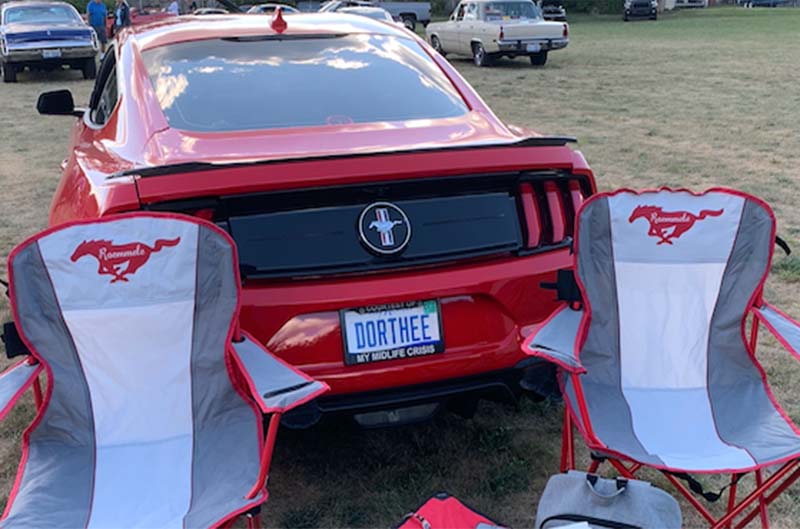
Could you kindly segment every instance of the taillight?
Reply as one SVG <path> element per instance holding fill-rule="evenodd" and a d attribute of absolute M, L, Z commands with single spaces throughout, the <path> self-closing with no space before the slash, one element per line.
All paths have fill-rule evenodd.
<path fill-rule="evenodd" d="M 574 225 L 577 214 L 584 200 L 584 196 L 580 184 L 577 180 L 571 180 L 569 183 L 569 193 L 572 209 L 572 213 L 569 224 L 568 230 L 574 234 Z"/>
<path fill-rule="evenodd" d="M 527 248 L 535 248 L 541 243 L 542 227 L 540 214 L 536 196 L 534 192 L 532 184 L 523 182 L 520 186 L 520 194 L 525 220 L 527 232 Z"/>
<path fill-rule="evenodd" d="M 524 182 L 519 185 L 519 196 L 522 207 L 527 238 L 525 247 L 531 249 L 542 246 L 555 245 L 562 243 L 574 235 L 575 221 L 575 215 L 585 200 L 585 189 L 580 180 L 573 178 L 561 178 L 540 182 Z"/>
<path fill-rule="evenodd" d="M 550 215 L 551 227 L 551 243 L 557 243 L 564 240 L 566 233 L 566 217 L 561 192 L 555 182 L 551 181 L 547 181 L 544 186 L 547 203 Z"/>
<path fill-rule="evenodd" d="M 562 34 L 563 38 L 567 38 L 569 34 L 568 24 L 563 24 L 563 30 Z"/>
<path fill-rule="evenodd" d="M 504 40 L 504 30 L 502 26 L 501 25 L 498 40 Z"/>

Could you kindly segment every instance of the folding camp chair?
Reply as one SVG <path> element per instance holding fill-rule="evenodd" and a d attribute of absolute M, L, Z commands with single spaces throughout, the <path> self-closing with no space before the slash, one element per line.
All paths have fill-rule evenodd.
<path fill-rule="evenodd" d="M 260 527 L 258 508 L 267 498 L 266 482 L 281 413 L 326 392 L 325 386 L 276 359 L 238 328 L 239 294 L 238 264 L 233 241 L 219 228 L 193 218 L 174 215 L 134 214 L 58 227 L 32 237 L 14 249 L 9 258 L 10 296 L 16 327 L 32 356 L 0 376 L 1 418 L 29 385 L 37 389 L 38 374 L 44 369 L 48 382 L 35 419 L 23 434 L 22 461 L 1 523 L 2 528 L 206 527 L 230 525 L 240 514 L 248 516 L 248 527 Z M 271 415 L 265 442 L 261 412 Z"/>
<path fill-rule="evenodd" d="M 762 300 L 763 285 L 770 267 L 775 238 L 775 218 L 769 206 L 755 197 L 725 189 L 714 189 L 698 195 L 684 190 L 664 189 L 639 193 L 625 190 L 591 197 L 579 210 L 574 248 L 576 277 L 582 301 L 568 300 L 522 346 L 528 353 L 557 363 L 566 405 L 561 470 L 574 469 L 573 424 L 578 428 L 593 454 L 592 473 L 602 461 L 609 461 L 622 476 L 631 477 L 643 466 L 661 470 L 713 528 L 743 526 L 759 515 L 764 528 L 768 527 L 767 506 L 800 476 L 800 432 L 774 399 L 755 353 L 759 323 L 763 323 L 793 355 L 800 356 L 800 325 Z M 731 474 L 726 514 L 717 520 L 679 479 L 684 479 L 699 493 L 703 488 L 689 473 Z M 756 489 L 736 504 L 736 488 L 740 475 L 755 472 Z M 781 465 L 767 478 L 764 467 Z"/>

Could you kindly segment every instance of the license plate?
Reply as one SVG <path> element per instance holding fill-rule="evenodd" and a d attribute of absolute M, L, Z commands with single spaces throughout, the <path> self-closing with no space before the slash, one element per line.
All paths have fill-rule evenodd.
<path fill-rule="evenodd" d="M 61 50 L 55 49 L 57 50 L 43 50 L 42 53 L 43 58 L 46 59 L 60 58 L 62 54 Z"/>
<path fill-rule="evenodd" d="M 541 49 L 541 45 L 538 43 L 533 43 L 531 44 L 527 44 L 526 48 L 527 52 L 536 53 L 538 53 Z"/>
<path fill-rule="evenodd" d="M 354 365 L 382 361 L 414 358 L 444 352 L 444 344 L 439 303 L 435 300 L 427 300 L 347 309 L 340 312 L 341 327 L 343 333 L 345 365 Z"/>

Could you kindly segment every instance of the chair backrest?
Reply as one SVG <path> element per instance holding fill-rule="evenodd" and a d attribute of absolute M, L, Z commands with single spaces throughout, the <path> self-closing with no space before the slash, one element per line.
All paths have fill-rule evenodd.
<path fill-rule="evenodd" d="M 661 190 L 638 193 L 623 191 L 601 196 L 586 203 L 579 214 L 576 245 L 577 273 L 591 312 L 591 318 L 580 358 L 589 371 L 590 377 L 618 382 L 625 389 L 697 389 L 723 382 L 728 370 L 713 367 L 747 360 L 743 323 L 748 309 L 760 294 L 771 260 L 775 231 L 774 215 L 767 205 L 751 196 L 719 188 L 698 195 L 684 190 Z"/>
<path fill-rule="evenodd" d="M 577 220 L 576 257 L 577 276 L 583 291 L 587 314 L 579 334 L 580 360 L 588 372 L 580 378 L 580 387 L 571 379 L 565 379 L 564 388 L 569 401 L 584 406 L 577 423 L 603 446 L 611 446 L 648 464 L 670 468 L 704 470 L 751 467 L 772 454 L 766 447 L 790 445 L 795 438 L 791 426 L 778 411 L 766 387 L 763 371 L 750 353 L 744 328 L 748 309 L 759 300 L 771 259 L 775 233 L 775 219 L 769 207 L 757 199 L 734 191 L 715 189 L 702 194 L 665 189 L 639 193 L 624 191 L 592 197 L 581 209 Z M 763 444 L 754 443 L 745 425 L 761 424 L 771 437 Z"/>
<path fill-rule="evenodd" d="M 30 435 L 31 445 L 75 448 L 70 457 L 86 460 L 69 476 L 52 476 L 66 481 L 73 506 L 90 501 L 94 524 L 113 523 L 136 511 L 173 509 L 178 517 L 187 511 L 192 495 L 213 484 L 202 482 L 215 473 L 213 460 L 205 462 L 219 445 L 214 422 L 227 422 L 233 435 L 237 435 L 236 424 L 248 425 L 238 432 L 255 452 L 260 448 L 253 407 L 238 394 L 227 369 L 226 356 L 238 313 L 238 274 L 234 244 L 225 233 L 211 225 L 186 217 L 152 214 L 118 216 L 49 230 L 22 243 L 9 256 L 11 302 L 20 334 L 45 365 L 49 376 L 45 411 Z M 46 468 L 28 468 L 20 486 L 37 486 L 32 481 L 48 472 Z M 151 453 L 161 461 L 136 460 Z M 256 469 L 243 480 L 253 484 Z"/>

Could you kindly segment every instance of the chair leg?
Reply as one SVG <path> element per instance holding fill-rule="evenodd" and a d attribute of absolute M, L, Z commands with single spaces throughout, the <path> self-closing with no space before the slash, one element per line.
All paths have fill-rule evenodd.
<path fill-rule="evenodd" d="M 574 444 L 573 431 L 573 427 L 570 414 L 565 404 L 562 438 L 562 446 L 560 468 L 561 473 L 575 468 Z"/>
<path fill-rule="evenodd" d="M 43 401 L 43 395 L 40 381 L 40 377 L 37 377 L 33 382 L 33 391 L 35 406 L 37 411 L 41 409 Z"/>
<path fill-rule="evenodd" d="M 759 512 L 761 523 L 762 529 L 769 529 L 769 522 L 767 510 L 767 505 L 763 494 L 758 496 Z M 763 484 L 763 476 L 761 470 L 756 470 L 755 473 L 756 480 L 756 484 L 757 488 L 761 488 Z"/>
<path fill-rule="evenodd" d="M 249 514 L 247 516 L 247 529 L 262 529 L 261 512 Z"/>
<path fill-rule="evenodd" d="M 731 481 L 729 489 L 728 501 L 726 513 L 733 510 L 736 504 L 736 497 L 737 487 L 738 483 L 737 474 L 731 474 Z M 726 525 L 724 529 L 732 529 L 732 521 Z"/>

